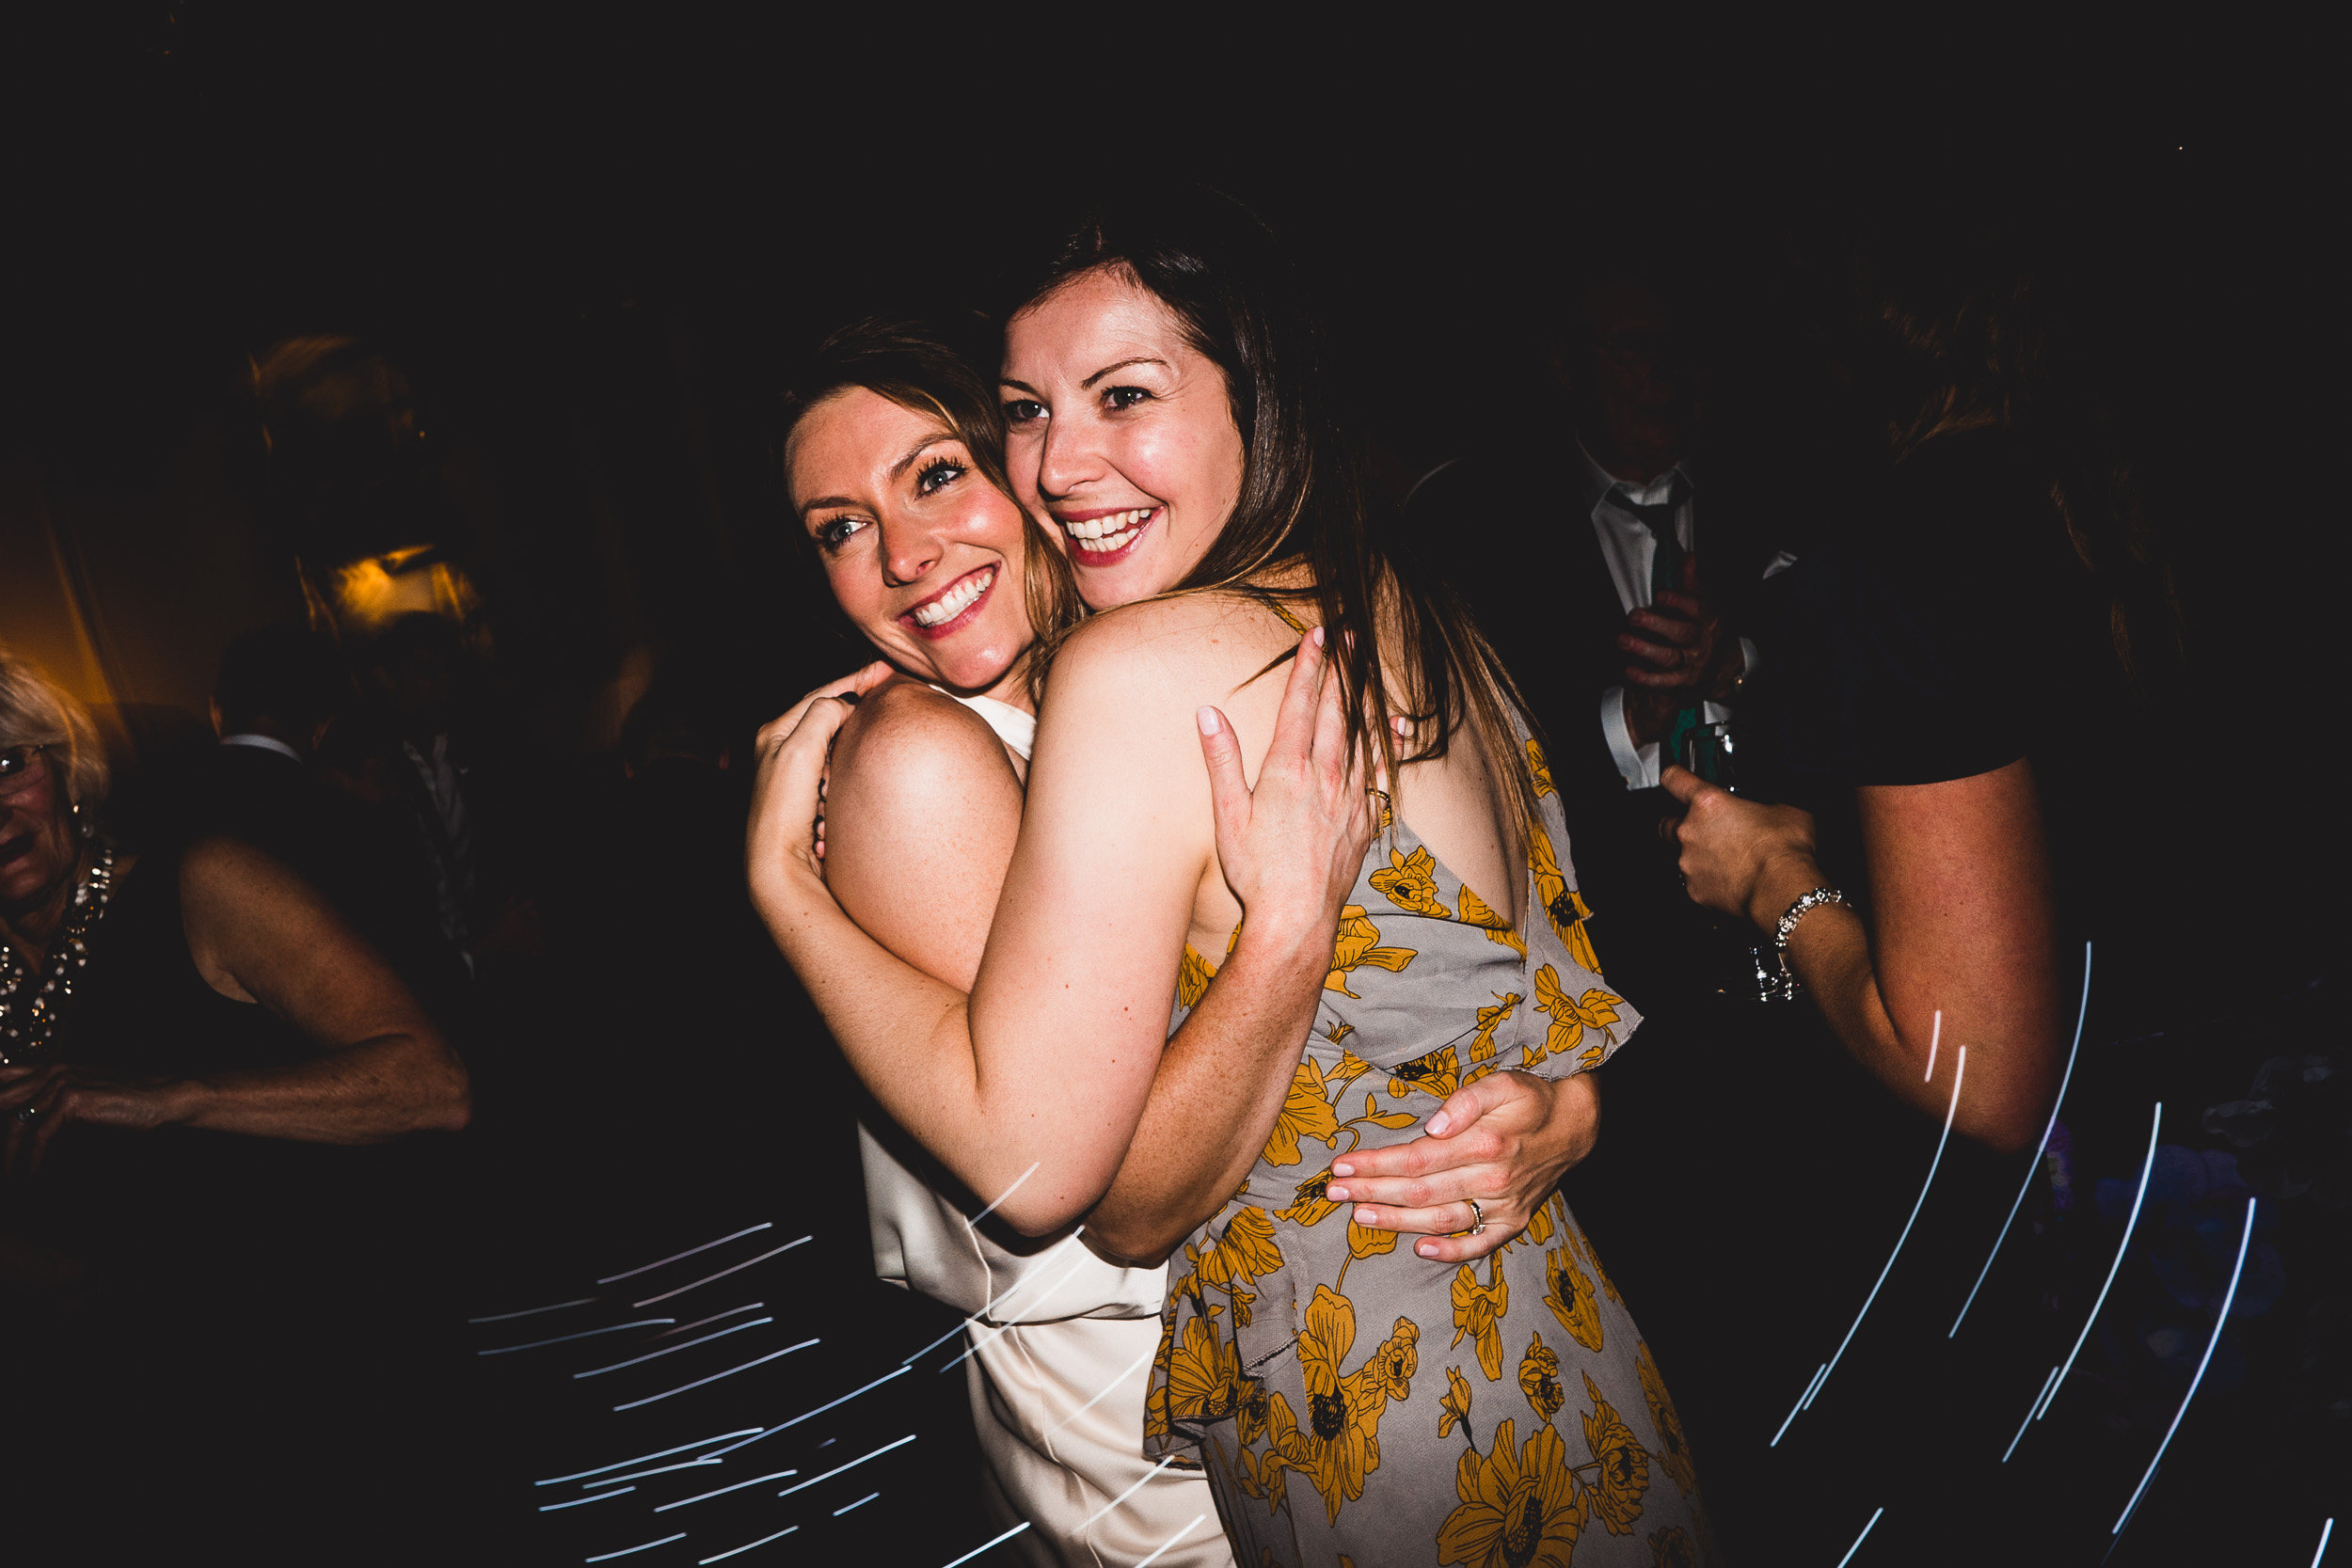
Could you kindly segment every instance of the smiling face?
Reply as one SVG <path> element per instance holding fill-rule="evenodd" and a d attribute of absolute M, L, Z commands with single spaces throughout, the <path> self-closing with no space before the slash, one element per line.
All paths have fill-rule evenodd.
<path fill-rule="evenodd" d="M 1067 543 L 1080 591 L 1089 606 L 1105 610 L 1173 588 L 1202 559 L 1234 511 L 1243 479 L 1244 449 L 1222 371 L 1186 341 L 1181 321 L 1160 299 L 1116 267 L 1080 274 L 1011 320 L 1007 328 L 1003 375 L 1009 474 L 1022 503 L 1054 520 Z"/>
<path fill-rule="evenodd" d="M 1035 638 L 1025 601 L 1023 562 L 1028 525 L 1018 507 L 989 481 L 962 444 L 935 416 L 913 411 L 860 387 L 824 398 L 798 420 L 787 450 L 787 478 L 793 508 L 815 542 L 834 596 L 843 610 L 893 664 L 957 691 L 983 693 L 1027 707 L 1014 666 Z"/>

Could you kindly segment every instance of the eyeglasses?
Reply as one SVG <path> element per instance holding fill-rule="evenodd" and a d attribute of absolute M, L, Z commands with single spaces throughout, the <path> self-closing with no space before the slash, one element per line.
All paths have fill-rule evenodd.
<path fill-rule="evenodd" d="M 34 757 L 49 749 L 48 743 L 0 750 L 0 800 L 10 800 L 29 789 L 34 781 L 31 772 Z"/>

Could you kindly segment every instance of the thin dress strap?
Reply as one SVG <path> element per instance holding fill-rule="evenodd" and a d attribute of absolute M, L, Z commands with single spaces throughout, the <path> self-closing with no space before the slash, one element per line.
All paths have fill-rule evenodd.
<path fill-rule="evenodd" d="M 1035 716 L 998 700 L 986 697 L 964 697 L 932 684 L 930 689 L 967 707 L 980 717 L 1004 744 L 1025 763 L 1031 758 L 1037 724 Z"/>

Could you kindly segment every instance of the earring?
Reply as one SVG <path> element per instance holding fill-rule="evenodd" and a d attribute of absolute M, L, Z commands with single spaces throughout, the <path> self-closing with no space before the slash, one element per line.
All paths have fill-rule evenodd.
<path fill-rule="evenodd" d="M 87 840 L 94 836 L 94 823 L 84 816 L 81 804 L 76 799 L 70 803 L 70 815 L 75 823 L 81 837 Z"/>

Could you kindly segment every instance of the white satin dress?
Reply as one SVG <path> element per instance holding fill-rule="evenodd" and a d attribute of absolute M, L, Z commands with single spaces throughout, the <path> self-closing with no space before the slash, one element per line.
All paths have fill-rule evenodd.
<path fill-rule="evenodd" d="M 998 1529 L 1033 1526 L 1006 1544 L 1035 1568 L 1127 1568 L 1158 1551 L 1154 1568 L 1233 1568 L 1206 1479 L 1199 1470 L 1146 1460 L 1142 1449 L 1145 1396 L 1160 1338 L 1168 1271 L 1118 1267 L 1097 1257 L 1072 1230 L 1029 1243 L 977 1216 L 984 1207 L 894 1127 L 878 1132 L 861 1123 L 860 1142 L 877 1275 L 953 1307 L 967 1316 L 966 1381 L 982 1454 L 984 1498 Z M 1034 716 L 994 700 L 946 694 L 979 715 L 1011 752 L 1027 760 L 1035 732 Z"/>

